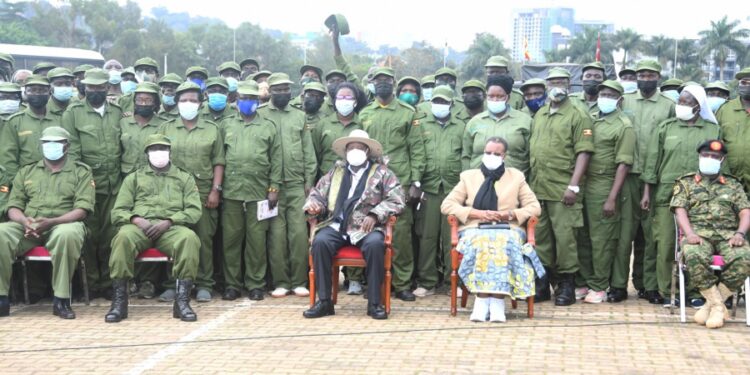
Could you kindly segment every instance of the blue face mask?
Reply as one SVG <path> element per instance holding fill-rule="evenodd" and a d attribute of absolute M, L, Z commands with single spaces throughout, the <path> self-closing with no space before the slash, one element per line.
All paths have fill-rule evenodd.
<path fill-rule="evenodd" d="M 204 80 L 200 78 L 191 78 L 190 80 L 201 88 L 201 92 L 205 91 L 205 87 L 206 88 Z"/>
<path fill-rule="evenodd" d="M 132 81 L 123 81 L 120 83 L 120 87 L 123 94 L 127 94 L 131 93 L 135 91 L 137 85 L 136 82 Z"/>
<path fill-rule="evenodd" d="M 259 101 L 254 99 L 246 99 L 242 100 L 238 100 L 237 105 L 240 112 L 244 115 L 249 116 L 255 113 L 258 107 Z"/>
<path fill-rule="evenodd" d="M 605 114 L 608 114 L 616 110 L 617 106 L 618 100 L 609 98 L 599 97 L 598 96 L 597 103 L 598 107 L 601 112 Z"/>
<path fill-rule="evenodd" d="M 621 85 L 623 86 L 624 92 L 625 93 L 632 93 L 636 92 L 638 88 L 637 86 L 637 82 L 635 81 L 620 81 Z"/>
<path fill-rule="evenodd" d="M 57 142 L 46 142 L 42 144 L 42 149 L 44 157 L 48 160 L 54 161 L 58 160 L 63 157 L 64 153 L 64 144 Z"/>
<path fill-rule="evenodd" d="M 719 97 L 707 97 L 707 101 L 710 108 L 714 114 L 726 101 L 726 99 Z"/>
<path fill-rule="evenodd" d="M 233 77 L 226 77 L 227 82 L 228 86 L 229 92 L 235 92 L 237 91 L 238 83 L 237 79 L 236 79 Z"/>
<path fill-rule="evenodd" d="M 72 98 L 73 94 L 73 87 L 61 86 L 59 87 L 54 87 L 53 90 L 53 94 L 52 94 L 55 99 L 61 102 L 67 102 Z"/>
<path fill-rule="evenodd" d="M 426 101 L 430 101 L 432 97 L 433 89 L 434 88 L 423 88 L 422 93 L 425 102 Z"/>
<path fill-rule="evenodd" d="M 506 105 L 506 101 L 492 101 L 488 100 L 487 103 L 488 110 L 493 114 L 497 114 L 502 113 L 506 110 L 507 106 Z"/>
<path fill-rule="evenodd" d="M 212 93 L 208 95 L 208 104 L 210 108 L 215 111 L 219 111 L 223 110 L 226 106 L 227 102 L 227 95 L 219 93 Z"/>
<path fill-rule="evenodd" d="M 665 90 L 667 91 L 662 91 L 662 94 L 666 96 L 672 100 L 676 103 L 678 102 L 680 94 L 679 93 L 677 90 Z"/>
<path fill-rule="evenodd" d="M 166 105 L 167 106 L 173 106 L 176 104 L 175 101 L 175 96 L 161 95 L 162 103 Z"/>
<path fill-rule="evenodd" d="M 546 93 L 540 97 L 535 99 L 527 100 L 525 102 L 528 108 L 534 113 L 538 111 L 541 107 L 545 105 L 547 96 L 546 97 Z"/>

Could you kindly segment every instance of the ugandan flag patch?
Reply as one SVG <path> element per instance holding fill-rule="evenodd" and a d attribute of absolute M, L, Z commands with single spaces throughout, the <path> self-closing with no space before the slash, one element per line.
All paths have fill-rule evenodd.
<path fill-rule="evenodd" d="M 0 193 L 8 193 L 9 191 L 9 187 L 7 186 L 0 186 Z"/>
<path fill-rule="evenodd" d="M 592 136 L 593 134 L 592 130 L 590 129 L 584 129 L 582 133 L 584 137 L 585 136 Z"/>

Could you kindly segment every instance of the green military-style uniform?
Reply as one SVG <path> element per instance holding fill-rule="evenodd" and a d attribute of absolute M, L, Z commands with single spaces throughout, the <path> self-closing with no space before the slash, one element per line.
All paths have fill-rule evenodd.
<path fill-rule="evenodd" d="M 722 139 L 728 150 L 727 159 L 726 163 L 732 175 L 737 176 L 742 183 L 746 192 L 750 192 L 750 112 L 743 106 L 740 96 L 727 102 L 717 111 L 716 116 L 722 131 Z"/>
<path fill-rule="evenodd" d="M 9 197 L 9 194 L 12 181 L 12 176 L 10 176 L 2 165 L 0 165 L 0 218 L 1 216 L 0 222 L 6 221 L 7 205 L 7 201 Z"/>
<path fill-rule="evenodd" d="M 21 88 L 17 84 L 8 82 L 0 82 L 0 93 L 7 93 L 14 94 L 18 95 L 19 105 L 18 109 L 14 112 L 0 114 L 0 131 L 3 127 L 8 118 L 19 111 L 24 110 L 20 103 L 21 97 Z"/>
<path fill-rule="evenodd" d="M 596 115 L 599 111 L 598 105 L 596 101 L 592 102 L 587 102 L 584 92 L 578 92 L 576 93 L 572 93 L 569 97 L 573 103 L 585 112 L 589 113 L 592 116 Z"/>
<path fill-rule="evenodd" d="M 341 124 L 337 114 L 333 113 L 323 117 L 311 131 L 312 140 L 316 155 L 318 167 L 318 173 L 316 177 L 319 178 L 326 174 L 334 165 L 339 158 L 331 148 L 334 141 L 339 138 L 348 136 L 351 131 L 357 129 L 362 129 L 360 119 L 355 112 L 350 123 L 347 125 Z"/>
<path fill-rule="evenodd" d="M 361 111 L 360 116 L 364 130 L 374 139 L 382 143 L 384 158 L 387 162 L 388 168 L 394 172 L 406 192 L 413 183 L 421 182 L 425 164 L 425 151 L 422 133 L 419 128 L 420 120 L 415 119 L 415 112 L 414 108 L 394 98 L 390 103 L 383 105 L 377 100 L 371 103 Z M 395 253 L 393 263 L 394 274 L 393 285 L 397 292 L 410 290 L 414 264 L 412 242 L 412 232 L 413 216 L 411 208 L 407 208 L 403 211 L 394 227 L 394 243 Z M 380 68 L 373 73 L 375 78 L 379 74 L 385 74 L 393 77 L 393 71 L 387 68 Z"/>
<path fill-rule="evenodd" d="M 200 118 L 204 120 L 210 121 L 218 125 L 225 119 L 233 115 L 235 112 L 231 110 L 228 104 L 223 110 L 219 111 L 214 111 L 209 108 L 208 105 L 204 105 L 199 114 Z"/>
<path fill-rule="evenodd" d="M 715 178 L 710 178 L 694 172 L 680 177 L 674 185 L 670 206 L 671 211 L 680 208 L 686 209 L 692 230 L 704 241 L 700 244 L 689 244 L 684 241 L 681 245 L 690 278 L 690 285 L 700 290 L 709 289 L 721 281 L 732 291 L 740 290 L 744 281 L 750 275 L 750 247 L 747 242 L 738 247 L 729 247 L 729 241 L 738 229 L 740 211 L 750 209 L 750 203 L 742 186 L 737 179 L 728 175 L 720 175 Z M 714 253 L 722 255 L 726 266 L 722 271 L 720 279 L 710 267 Z"/>
<path fill-rule="evenodd" d="M 462 144 L 466 123 L 452 115 L 445 122 L 441 122 L 431 113 L 421 120 L 419 129 L 422 133 L 425 147 L 425 168 L 421 183 L 421 188 L 424 192 L 424 199 L 416 213 L 416 232 L 419 238 L 418 275 L 419 273 L 418 285 L 428 290 L 434 288 L 439 280 L 438 261 L 442 268 L 443 280 L 448 281 L 451 271 L 450 264 L 451 234 L 447 219 L 440 211 L 440 206 L 447 195 L 459 181 L 459 176 L 462 170 L 461 156 Z M 439 98 L 450 101 L 451 90 L 440 88 L 435 88 L 432 99 Z"/>
<path fill-rule="evenodd" d="M 162 108 L 158 114 L 157 116 L 160 120 L 163 123 L 180 117 L 179 112 L 177 106 L 174 106 L 170 111 L 166 111 Z"/>
<path fill-rule="evenodd" d="M 122 155 L 121 168 L 123 176 L 135 171 L 141 166 L 149 165 L 144 150 L 145 142 L 148 136 L 158 133 L 163 120 L 154 114 L 146 123 L 142 125 L 137 122 L 135 116 L 123 118 L 120 123 L 121 134 L 120 139 L 122 151 Z M 142 93 L 154 94 L 157 98 L 159 94 L 158 87 L 151 83 L 144 83 L 137 86 L 135 94 Z"/>
<path fill-rule="evenodd" d="M 529 168 L 529 142 L 531 134 L 531 127 L 533 119 L 521 111 L 509 107 L 499 118 L 488 111 L 482 112 L 470 120 L 466 126 L 466 131 L 463 137 L 462 154 L 463 170 L 479 168 L 487 139 L 494 137 L 501 137 L 507 141 L 509 146 L 504 161 L 506 166 L 518 169 L 528 176 Z"/>
<path fill-rule="evenodd" d="M 289 105 L 282 109 L 276 107 L 270 102 L 258 108 L 258 114 L 274 125 L 278 133 L 277 141 L 281 143 L 282 157 L 282 184 L 279 190 L 278 215 L 270 223 L 270 256 L 271 273 L 275 288 L 291 289 L 306 285 L 308 266 L 308 249 L 307 226 L 304 215 L 300 215 L 305 200 L 306 190 L 313 186 L 317 170 L 315 153 L 310 132 L 305 126 L 304 112 Z M 274 73 L 269 78 L 269 85 L 272 86 L 292 83 L 284 73 Z"/>
<path fill-rule="evenodd" d="M 224 254 L 224 275 L 226 287 L 241 291 L 243 286 L 248 290 L 264 289 L 267 264 L 266 243 L 270 220 L 257 221 L 258 202 L 266 199 L 269 189 L 280 189 L 282 181 L 282 164 L 283 156 L 279 136 L 274 124 L 263 119 L 261 115 L 256 113 L 252 120 L 246 122 L 239 114 L 225 119 L 221 126 L 225 134 L 226 164 L 223 195 L 223 207 L 222 214 Z M 243 95 L 244 87 L 240 85 L 238 92 Z M 241 272 L 244 263 L 245 273 Z"/>
<path fill-rule="evenodd" d="M 6 207 L 21 210 L 27 218 L 56 218 L 79 208 L 91 214 L 94 209 L 95 189 L 90 168 L 82 163 L 67 159 L 60 171 L 52 172 L 42 160 L 19 169 L 15 177 L 12 191 Z M 0 295 L 8 295 L 13 262 L 15 258 L 35 246 L 45 246 L 50 252 L 52 259 L 52 284 L 55 298 L 71 298 L 70 284 L 79 259 L 87 231 L 83 222 L 73 222 L 55 225 L 43 234 L 41 238 L 24 237 L 25 228 L 23 224 L 12 221 L 0 224 Z"/>
<path fill-rule="evenodd" d="M 554 269 L 559 274 L 572 274 L 578 271 L 577 238 L 578 231 L 583 225 L 582 201 L 583 191 L 578 194 L 576 203 L 568 208 L 561 201 L 570 182 L 575 166 L 578 154 L 584 152 L 593 153 L 595 149 L 593 142 L 592 120 L 587 114 L 579 109 L 569 100 L 564 100 L 555 112 L 551 112 L 551 104 L 547 104 L 538 111 L 534 119 L 530 141 L 530 164 L 531 172 L 530 187 L 534 191 L 542 206 L 542 212 L 537 229 L 537 252 L 544 266 Z"/>
<path fill-rule="evenodd" d="M 11 176 L 15 176 L 17 172 L 22 166 L 42 160 L 42 154 L 39 140 L 44 129 L 54 126 L 60 126 L 60 117 L 48 114 L 42 117 L 38 117 L 31 109 L 27 107 L 9 118 L 0 132 L 0 164 L 6 168 L 6 172 Z"/>
<path fill-rule="evenodd" d="M 324 101 L 318 111 L 312 114 L 306 113 L 305 111 L 305 128 L 310 131 L 315 128 L 322 118 L 336 112 L 333 104 L 327 95 L 326 87 L 322 84 L 318 82 L 308 82 L 303 89 L 303 93 L 311 90 L 321 92 L 324 96 Z M 304 108 L 299 107 L 303 112 Z"/>
<path fill-rule="evenodd" d="M 662 122 L 655 131 L 650 140 L 641 178 L 644 182 L 650 184 L 655 191 L 651 197 L 653 237 L 654 245 L 656 252 L 655 283 L 649 278 L 644 277 L 645 289 L 650 290 L 658 290 L 663 297 L 670 296 L 671 274 L 672 264 L 674 260 L 674 239 L 675 235 L 674 220 L 670 207 L 670 203 L 675 182 L 679 177 L 692 171 L 698 170 L 698 155 L 695 151 L 697 146 L 709 139 L 718 139 L 720 135 L 720 127 L 699 117 L 695 123 L 691 125 L 684 121 L 674 118 Z"/>

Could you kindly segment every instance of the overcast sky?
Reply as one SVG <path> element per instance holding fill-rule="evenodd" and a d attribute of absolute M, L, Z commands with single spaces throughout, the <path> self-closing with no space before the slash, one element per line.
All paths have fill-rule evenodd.
<path fill-rule="evenodd" d="M 710 21 L 720 19 L 724 16 L 742 21 L 743 27 L 750 28 L 750 1 L 726 1 L 683 3 L 668 1 L 612 1 L 568 0 L 556 1 L 546 0 L 496 1 L 415 1 L 393 0 L 360 1 L 322 0 L 256 0 L 252 1 L 230 0 L 135 0 L 148 15 L 152 7 L 165 6 L 172 12 L 183 12 L 222 19 L 232 28 L 246 21 L 268 28 L 298 33 L 325 31 L 324 18 L 333 13 L 342 13 L 349 21 L 352 35 L 361 39 L 375 49 L 383 43 L 407 48 L 414 41 L 425 40 L 437 47 L 441 47 L 447 42 L 451 48 L 461 51 L 467 49 L 477 32 L 490 32 L 504 40 L 506 46 L 510 46 L 513 9 L 520 9 L 510 4 L 524 4 L 519 8 L 552 7 L 574 7 L 576 20 L 600 20 L 614 23 L 616 29 L 632 28 L 645 35 L 663 34 L 672 37 L 696 38 L 699 31 L 710 27 Z"/>

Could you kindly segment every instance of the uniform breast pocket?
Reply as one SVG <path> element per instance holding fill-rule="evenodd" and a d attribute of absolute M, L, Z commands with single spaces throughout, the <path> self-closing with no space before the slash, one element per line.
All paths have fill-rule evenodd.
<path fill-rule="evenodd" d="M 664 149 L 667 150 L 673 150 L 677 149 L 680 145 L 681 143 L 681 139 L 677 136 L 668 136 L 665 138 L 664 145 Z"/>
<path fill-rule="evenodd" d="M 57 183 L 57 189 L 58 195 L 62 198 L 71 197 L 75 195 L 76 189 L 74 188 L 76 188 L 74 183 L 69 181 L 63 181 Z"/>

